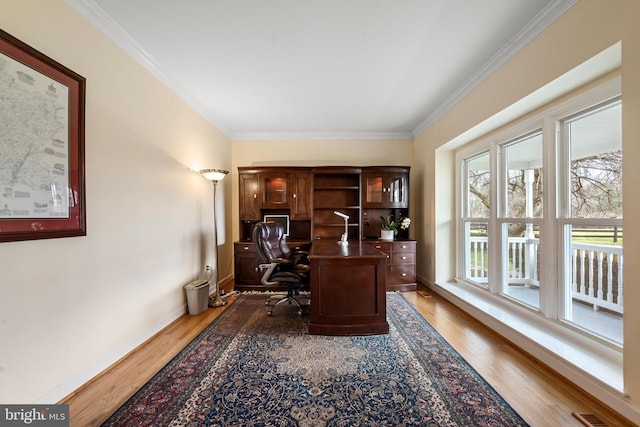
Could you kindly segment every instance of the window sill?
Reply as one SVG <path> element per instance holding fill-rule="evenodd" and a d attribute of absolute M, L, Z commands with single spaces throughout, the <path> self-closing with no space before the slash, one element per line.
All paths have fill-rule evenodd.
<path fill-rule="evenodd" d="M 538 313 L 519 306 L 468 284 L 452 282 L 439 283 L 435 285 L 428 285 L 429 289 L 441 295 L 509 340 L 586 390 L 591 390 L 595 387 L 614 393 L 618 398 L 624 396 L 622 353 L 619 348 L 601 343 L 567 327 L 557 320 L 546 319 Z M 598 396 L 602 401 L 605 396 Z"/>

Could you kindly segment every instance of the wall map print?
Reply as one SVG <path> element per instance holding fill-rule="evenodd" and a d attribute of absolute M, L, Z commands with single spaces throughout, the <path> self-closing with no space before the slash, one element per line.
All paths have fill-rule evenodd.
<path fill-rule="evenodd" d="M 0 241 L 22 240 L 85 235 L 84 178 L 84 113 L 85 79 L 6 33 L 0 29 Z"/>
<path fill-rule="evenodd" d="M 4 130 L 0 135 L 0 152 L 3 153 L 0 162 L 0 217 L 31 218 L 69 217 L 69 207 L 74 205 L 74 196 L 69 189 L 68 160 L 68 88 L 45 75 L 41 74 L 3 54 L 0 54 L 0 91 L 2 98 L 0 105 L 0 127 Z"/>

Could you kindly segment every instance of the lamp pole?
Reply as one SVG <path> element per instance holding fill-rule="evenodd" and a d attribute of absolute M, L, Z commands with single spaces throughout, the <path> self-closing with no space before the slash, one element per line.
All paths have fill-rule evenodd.
<path fill-rule="evenodd" d="M 216 267 L 215 272 L 215 294 L 209 298 L 209 303 L 207 304 L 211 307 L 219 307 L 225 305 L 226 301 L 221 298 L 219 288 L 219 268 L 217 238 L 216 209 L 216 197 L 217 183 L 225 177 L 228 171 L 219 169 L 205 169 L 200 171 L 201 174 L 213 184 L 213 246 L 215 257 L 215 263 Z"/>

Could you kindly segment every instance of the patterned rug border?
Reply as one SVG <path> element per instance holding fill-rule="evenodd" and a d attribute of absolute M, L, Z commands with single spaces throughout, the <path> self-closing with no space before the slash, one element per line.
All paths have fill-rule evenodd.
<path fill-rule="evenodd" d="M 442 364 L 459 365 L 459 371 L 454 376 L 461 373 L 469 376 L 476 384 L 466 384 L 459 378 L 451 379 L 452 394 L 460 395 L 437 402 L 451 412 L 460 411 L 460 401 L 469 401 L 463 415 L 474 420 L 474 425 L 491 425 L 528 426 L 506 400 L 420 313 L 400 292 L 389 292 L 387 295 L 388 305 L 401 304 L 408 311 L 406 315 L 400 310 L 387 310 L 387 316 L 392 329 L 399 326 L 396 333 L 411 344 L 411 349 L 420 349 L 424 351 L 411 351 L 423 366 Z M 189 355 L 194 352 L 200 354 L 199 359 L 194 365 L 198 372 L 214 372 L 214 376 L 223 376 L 224 372 L 214 366 L 249 320 L 243 318 L 242 325 L 234 324 L 234 328 L 213 333 L 212 329 L 221 326 L 240 309 L 242 301 L 257 300 L 260 296 L 278 292 L 241 292 L 218 317 L 214 319 L 183 349 L 175 356 L 146 384 L 142 387 L 102 425 L 170 425 L 156 422 L 170 405 L 172 415 L 184 414 L 190 395 L 193 402 L 192 392 L 198 392 L 197 386 L 200 380 L 187 379 L 177 390 L 166 392 L 159 385 L 164 377 L 172 374 Z M 407 320 L 415 322 L 433 334 L 428 338 L 437 342 L 454 360 L 440 360 L 429 358 L 426 349 L 431 344 L 424 342 L 425 337 L 403 333 L 408 330 L 413 326 L 406 324 Z M 430 423 L 406 424 L 404 425 L 463 425 L 450 418 L 446 423 L 440 418 Z M 217 425 L 209 412 L 208 419 L 192 420 L 187 425 Z M 484 405 L 478 410 L 478 401 L 488 402 L 493 411 L 490 415 L 483 412 Z M 330 424 L 306 423 L 299 420 L 299 425 L 352 425 L 349 421 L 341 423 L 337 422 Z M 396 425 L 382 416 L 377 425 Z M 160 396 L 146 396 L 153 391 L 155 387 L 164 393 Z M 281 420 L 273 425 L 292 425 L 286 420 Z M 502 422 L 496 422 L 496 408 L 500 408 L 499 417 Z M 312 337 L 306 331 L 299 331 L 298 335 Z M 157 406 L 149 413 L 149 405 Z M 431 377 L 426 377 L 425 382 L 431 382 Z M 443 380 L 434 376 L 434 382 Z M 211 404 L 211 399 L 205 399 L 205 403 Z M 233 422 L 222 425 L 240 425 Z M 253 425 L 265 425 L 254 421 Z M 490 391 L 485 393 L 478 394 L 478 391 Z M 129 413 L 129 424 L 125 423 Z M 434 405 L 429 399 L 427 405 Z M 177 420 L 171 425 L 179 425 Z M 202 403 L 200 398 L 197 407 Z M 281 320 L 290 324 L 289 320 Z M 141 419 L 149 424 L 141 423 Z"/>
<path fill-rule="evenodd" d="M 401 297 L 405 304 L 423 324 L 427 328 L 433 331 L 436 336 L 439 340 L 441 344 L 457 356 L 459 363 L 464 364 L 469 370 L 473 371 L 478 378 L 483 381 L 486 386 L 492 390 L 503 405 L 511 408 L 515 412 L 516 412 L 507 401 L 504 396 L 479 373 L 458 351 L 427 319 L 419 312 L 417 308 L 404 297 L 400 291 L 396 293 Z M 395 313 L 388 311 L 387 316 L 393 316 Z M 388 292 L 387 295 L 394 294 L 397 292 Z"/>

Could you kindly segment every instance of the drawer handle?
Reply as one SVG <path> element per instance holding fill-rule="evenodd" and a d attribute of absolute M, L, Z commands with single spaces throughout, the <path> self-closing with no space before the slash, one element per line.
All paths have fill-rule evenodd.
<path fill-rule="evenodd" d="M 249 250 L 249 248 L 250 247 L 247 246 L 243 247 L 243 250 Z"/>
<path fill-rule="evenodd" d="M 406 277 L 408 275 L 405 273 L 401 273 L 402 278 L 403 277 Z"/>
<path fill-rule="evenodd" d="M 402 248 L 404 249 L 408 247 L 405 245 L 401 245 L 401 249 Z"/>
<path fill-rule="evenodd" d="M 408 257 L 404 256 L 400 258 L 403 260 L 406 260 L 407 258 Z"/>
<path fill-rule="evenodd" d="M 382 247 L 379 245 L 374 246 L 377 248 L 375 249 L 379 249 Z"/>

